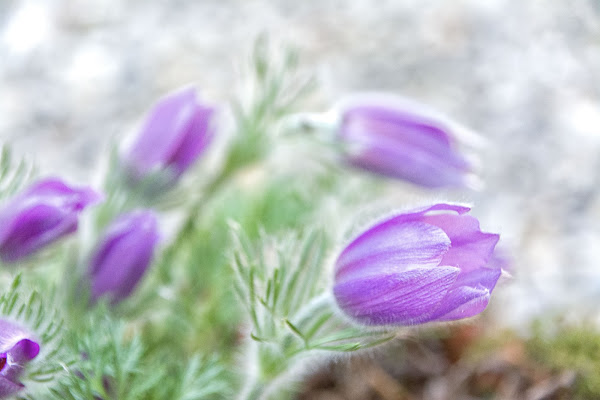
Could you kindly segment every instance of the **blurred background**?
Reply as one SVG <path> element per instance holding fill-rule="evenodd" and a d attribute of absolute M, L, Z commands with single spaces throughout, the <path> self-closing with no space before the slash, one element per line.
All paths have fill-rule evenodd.
<path fill-rule="evenodd" d="M 409 0 L 400 1 L 338 0 L 273 1 L 261 0 L 129 0 L 0 0 L 0 142 L 10 143 L 16 153 L 36 161 L 43 174 L 60 174 L 78 182 L 87 180 L 112 138 L 131 132 L 156 98 L 184 84 L 196 84 L 204 98 L 225 102 L 237 95 L 240 67 L 257 36 L 262 33 L 279 42 L 298 47 L 302 64 L 316 75 L 321 86 L 312 111 L 323 111 L 345 94 L 366 90 L 390 91 L 418 99 L 450 115 L 487 139 L 487 145 L 479 151 L 484 190 L 476 193 L 449 193 L 447 197 L 475 204 L 474 212 L 488 231 L 501 232 L 507 252 L 511 257 L 513 279 L 496 292 L 489 311 L 497 323 L 527 335 L 534 320 L 548 316 L 597 321 L 600 294 L 600 2 L 593 0 L 554 1 L 464 0 L 449 1 Z M 446 196 L 438 192 L 423 195 L 437 200 Z"/>

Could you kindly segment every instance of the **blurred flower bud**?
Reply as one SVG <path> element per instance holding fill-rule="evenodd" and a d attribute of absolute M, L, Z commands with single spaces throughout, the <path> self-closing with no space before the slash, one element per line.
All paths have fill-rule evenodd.
<path fill-rule="evenodd" d="M 338 135 L 347 148 L 347 161 L 352 165 L 382 175 L 405 180 L 421 186 L 432 188 L 452 186 L 469 186 L 473 177 L 468 175 L 471 169 L 470 163 L 456 150 L 456 131 L 467 132 L 463 129 L 423 105 L 407 100 L 390 96 L 365 96 L 354 98 L 342 105 L 342 118 Z"/>
<path fill-rule="evenodd" d="M 21 376 L 27 363 L 35 358 L 38 354 L 40 350 L 39 344 L 33 339 L 33 335 L 25 329 L 13 323 L 0 318 L 0 399 L 10 398 L 25 387 L 20 381 Z"/>
<path fill-rule="evenodd" d="M 492 255 L 500 235 L 481 232 L 477 219 L 466 214 L 470 208 L 456 205 L 438 204 L 424 209 L 401 214 L 388 219 L 368 229 L 345 248 L 336 261 L 335 270 L 334 294 L 340 308 L 355 321 L 367 325 L 410 325 L 436 321 L 456 320 L 473 316 L 485 309 L 502 270 Z"/>
<path fill-rule="evenodd" d="M 14 262 L 27 256 L 68 234 L 77 230 L 79 213 L 89 205 L 100 201 L 101 196 L 90 188 L 86 187 L 78 188 L 70 187 L 58 179 L 45 179 L 35 184 L 22 193 L 11 200 L 0 209 L 0 258 L 5 262 Z"/>
<path fill-rule="evenodd" d="M 154 213 L 148 210 L 138 210 L 121 216 L 111 223 L 105 232 L 90 261 L 88 273 L 91 284 L 91 297 L 94 302 L 103 296 L 108 296 L 112 303 L 116 303 L 128 297 L 141 279 L 152 260 L 154 251 L 159 238 L 157 218 Z"/>
<path fill-rule="evenodd" d="M 185 88 L 161 98 L 154 106 L 147 117 L 133 144 L 126 152 L 123 157 L 124 163 L 134 180 L 140 180 L 155 172 L 168 172 L 171 180 L 175 180 L 188 169 L 205 150 L 212 137 L 213 131 L 211 123 L 215 108 L 198 102 L 195 88 Z"/>

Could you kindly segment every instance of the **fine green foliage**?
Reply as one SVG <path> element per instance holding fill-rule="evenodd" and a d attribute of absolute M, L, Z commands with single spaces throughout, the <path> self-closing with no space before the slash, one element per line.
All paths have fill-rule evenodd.
<path fill-rule="evenodd" d="M 175 399 L 180 400 L 225 398 L 229 392 L 229 386 L 224 378 L 224 369 L 217 359 L 195 355 L 182 358 L 173 357 L 167 349 L 157 349 L 153 352 L 148 350 L 134 327 L 110 316 L 110 312 L 103 306 L 99 306 L 94 312 L 86 317 L 84 324 L 87 328 L 85 332 L 81 330 L 69 337 L 69 345 L 80 357 L 76 365 L 70 368 L 69 380 L 60 388 L 53 391 L 57 399 L 121 399 L 126 400 L 141 399 L 158 400 Z"/>
<path fill-rule="evenodd" d="M 299 106 L 315 88 L 316 82 L 312 76 L 303 72 L 299 65 L 297 52 L 289 47 L 275 48 L 269 42 L 266 37 L 262 36 L 256 41 L 250 63 L 249 72 L 245 84 L 247 84 L 246 90 L 232 105 L 238 129 L 225 163 L 225 176 L 244 167 L 252 164 L 265 156 L 266 152 L 272 148 L 275 142 L 274 137 L 277 128 L 283 118 L 297 110 Z"/>
<path fill-rule="evenodd" d="M 200 343 L 203 348 L 219 351 L 225 359 L 231 359 L 235 352 L 235 344 L 240 335 L 238 323 L 231 323 L 242 319 L 243 311 L 235 294 L 230 288 L 233 278 L 226 249 L 231 248 L 231 237 L 227 221 L 235 220 L 252 241 L 261 241 L 261 232 L 273 234 L 292 230 L 303 231 L 297 227 L 309 226 L 315 217 L 314 204 L 322 201 L 324 189 L 336 184 L 327 179 L 302 179 L 298 177 L 281 176 L 250 189 L 229 188 L 205 206 L 211 211 L 199 217 L 183 240 L 171 244 L 135 297 L 123 304 L 121 311 L 132 317 L 141 318 L 144 322 L 144 342 L 151 347 L 164 347 L 176 342 L 182 344 L 178 350 L 184 353 L 197 350 Z M 318 284 L 323 286 L 328 282 L 324 280 Z"/>
<path fill-rule="evenodd" d="M 295 111 L 314 87 L 314 79 L 301 71 L 296 52 L 288 48 L 274 49 L 265 38 L 260 38 L 254 47 L 243 92 L 233 103 L 236 129 L 223 157 L 222 165 L 213 175 L 201 181 L 199 187 L 171 188 L 177 195 L 160 195 L 156 205 L 184 206 L 184 219 L 173 238 L 157 261 L 155 271 L 141 289 L 139 295 L 123 308 L 126 314 L 139 316 L 150 313 L 164 316 L 164 320 L 149 317 L 144 320 L 144 340 L 151 348 L 167 346 L 171 343 L 182 343 L 177 351 L 184 353 L 195 350 L 200 346 L 220 352 L 225 360 L 233 357 L 239 334 L 240 307 L 230 288 L 232 278 L 227 258 L 231 240 L 227 223 L 230 219 L 238 221 L 253 238 L 258 238 L 258 231 L 277 232 L 309 224 L 317 204 L 328 193 L 324 185 L 331 185 L 329 177 L 302 178 L 288 174 L 273 174 L 249 188 L 237 184 L 252 167 L 264 168 L 269 154 L 276 151 L 277 126 L 282 119 Z M 121 178 L 113 174 L 107 180 L 107 188 L 113 191 L 106 204 L 114 200 L 116 206 L 108 205 L 104 214 L 131 201 L 137 201 L 144 196 L 113 190 L 118 186 L 123 187 Z M 160 202 L 175 197 L 186 200 Z M 118 164 L 115 151 L 111 164 Z"/>
<path fill-rule="evenodd" d="M 9 145 L 2 145 L 0 152 L 0 201 L 1 201 L 15 194 L 29 183 L 36 176 L 36 170 L 33 164 L 24 159 L 19 160 L 15 160 Z"/>
<path fill-rule="evenodd" d="M 262 234 L 260 240 L 261 246 L 255 246 L 240 229 L 239 225 L 232 224 L 235 247 L 230 260 L 237 278 L 234 288 L 250 319 L 251 329 L 250 335 L 256 347 L 255 357 L 247 361 L 259 369 L 246 398 L 258 398 L 257 389 L 281 375 L 294 363 L 308 355 L 323 352 L 344 352 L 360 350 L 385 342 L 393 338 L 395 334 L 380 330 L 367 330 L 354 327 L 337 314 L 330 293 L 324 289 L 328 281 L 325 265 L 327 239 L 323 233 L 318 231 L 308 232 L 300 237 L 290 234 L 277 238 Z"/>

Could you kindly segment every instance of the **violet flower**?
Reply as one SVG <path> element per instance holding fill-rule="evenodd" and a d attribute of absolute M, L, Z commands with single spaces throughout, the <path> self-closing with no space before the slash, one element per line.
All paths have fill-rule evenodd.
<path fill-rule="evenodd" d="M 71 187 L 57 179 L 49 178 L 38 182 L 11 200 L 0 209 L 0 258 L 7 263 L 18 261 L 66 235 L 74 232 L 77 228 L 79 215 L 84 208 L 100 200 L 101 196 L 89 187 Z"/>
<path fill-rule="evenodd" d="M 116 303 L 129 296 L 143 276 L 151 262 L 155 248 L 159 238 L 157 218 L 153 212 L 148 210 L 137 210 L 121 216 L 111 223 L 104 234 L 91 258 L 88 272 L 91 285 L 91 298 L 93 302 L 104 296 L 108 296 L 112 303 Z"/>
<path fill-rule="evenodd" d="M 342 119 L 338 135 L 347 148 L 347 161 L 352 165 L 380 175 L 401 179 L 429 188 L 465 186 L 471 185 L 469 174 L 471 167 L 469 163 L 456 149 L 456 135 L 459 130 L 462 135 L 467 131 L 423 105 L 401 98 L 380 95 L 358 97 L 342 105 Z"/>
<path fill-rule="evenodd" d="M 436 321 L 450 321 L 474 316 L 486 308 L 492 292 L 502 272 L 500 263 L 495 262 L 494 250 L 500 235 L 481 232 L 477 219 L 466 214 L 470 208 L 456 205 L 438 204 L 427 208 L 397 215 L 373 226 L 350 243 L 342 252 L 336 262 L 335 271 L 334 295 L 340 308 L 355 321 L 367 325 L 410 325 Z"/>
<path fill-rule="evenodd" d="M 172 174 L 170 178 L 177 179 L 204 152 L 213 135 L 213 130 L 211 121 L 216 108 L 199 102 L 194 88 L 187 88 L 168 95 L 160 99 L 154 106 L 147 117 L 133 144 L 124 155 L 124 162 L 130 173 L 135 180 L 139 180 L 157 171 L 167 171 Z"/>
<path fill-rule="evenodd" d="M 35 358 L 38 354 L 40 350 L 40 346 L 33 337 L 33 335 L 25 329 L 13 323 L 0 318 L 0 399 L 9 398 L 24 388 L 24 386 L 20 381 L 21 376 L 27 363 Z"/>

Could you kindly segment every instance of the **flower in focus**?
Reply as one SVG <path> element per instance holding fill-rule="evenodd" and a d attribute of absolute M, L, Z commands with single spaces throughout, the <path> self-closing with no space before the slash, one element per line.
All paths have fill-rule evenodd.
<path fill-rule="evenodd" d="M 100 201 L 101 196 L 90 188 L 86 187 L 77 188 L 68 186 L 60 180 L 50 178 L 38 182 L 11 200 L 0 209 L 0 258 L 5 262 L 14 262 L 27 256 L 66 235 L 77 230 L 79 213 L 89 205 Z"/>
<path fill-rule="evenodd" d="M 158 171 L 167 171 L 171 173 L 173 178 L 178 178 L 202 154 L 212 138 L 212 128 L 211 121 L 215 111 L 214 107 L 199 103 L 194 88 L 187 88 L 166 96 L 159 100 L 154 106 L 147 117 L 133 144 L 124 155 L 124 162 L 133 178 L 138 180 Z"/>
<path fill-rule="evenodd" d="M 370 228 L 349 244 L 338 257 L 335 267 L 334 295 L 340 308 L 355 321 L 368 325 L 410 325 L 436 321 L 450 321 L 474 316 L 486 308 L 493 290 L 502 272 L 501 263 L 496 262 L 493 254 L 500 235 L 481 232 L 477 219 L 466 214 L 470 209 L 459 205 L 437 204 L 428 208 L 401 214 L 388 219 Z"/>
<path fill-rule="evenodd" d="M 467 161 L 456 149 L 456 134 L 459 127 L 423 105 L 400 98 L 385 96 L 370 97 L 364 96 L 350 101 L 342 108 L 342 119 L 338 135 L 347 148 L 347 160 L 350 164 L 381 175 L 402 179 L 428 188 L 459 186 L 469 186 L 469 174 L 471 167 Z"/>
<path fill-rule="evenodd" d="M 151 262 L 155 248 L 159 238 L 157 218 L 153 212 L 146 210 L 138 210 L 121 216 L 111 223 L 107 229 L 91 258 L 88 272 L 91 285 L 91 297 L 94 302 L 102 296 L 108 296 L 113 303 L 117 303 L 130 295 L 144 274 Z"/>
<path fill-rule="evenodd" d="M 9 398 L 21 390 L 24 386 L 20 381 L 21 376 L 27 363 L 35 358 L 38 354 L 40 350 L 40 346 L 33 338 L 31 333 L 19 326 L 3 319 L 0 319 L 0 399 Z"/>

